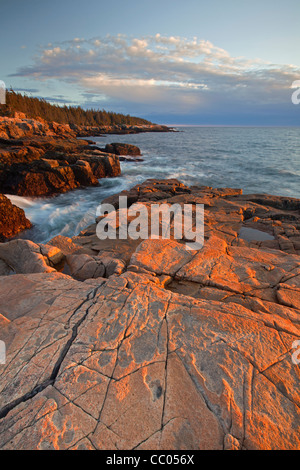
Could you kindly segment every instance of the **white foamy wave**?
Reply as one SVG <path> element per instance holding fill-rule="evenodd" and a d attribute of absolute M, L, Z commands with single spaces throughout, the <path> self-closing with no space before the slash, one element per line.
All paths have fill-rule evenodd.
<path fill-rule="evenodd" d="M 26 208 L 35 206 L 37 200 L 32 198 L 6 194 L 5 196 L 15 205 L 20 208 L 25 210 Z"/>

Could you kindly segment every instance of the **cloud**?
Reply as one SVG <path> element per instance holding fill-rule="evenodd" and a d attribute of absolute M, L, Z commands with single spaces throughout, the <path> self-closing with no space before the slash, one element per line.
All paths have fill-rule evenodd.
<path fill-rule="evenodd" d="M 160 111 L 174 113 L 197 113 L 209 111 L 217 113 L 229 106 L 233 109 L 241 110 L 248 106 L 259 109 L 263 106 L 286 104 L 290 101 L 290 89 L 292 82 L 300 78 L 300 66 L 273 64 L 256 58 L 232 57 L 229 52 L 203 39 L 174 36 L 164 36 L 158 33 L 154 36 L 134 38 L 119 34 L 115 36 L 97 37 L 88 40 L 77 38 L 62 43 L 50 44 L 39 52 L 32 65 L 20 68 L 13 76 L 22 77 L 31 77 L 37 80 L 57 80 L 76 85 L 85 93 L 89 93 L 94 96 L 98 95 L 109 103 L 118 103 L 129 106 L 130 113 L 144 105 L 145 112 Z"/>

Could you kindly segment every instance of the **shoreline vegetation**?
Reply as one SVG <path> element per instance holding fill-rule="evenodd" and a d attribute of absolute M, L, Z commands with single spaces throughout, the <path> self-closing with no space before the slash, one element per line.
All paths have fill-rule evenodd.
<path fill-rule="evenodd" d="M 0 106 L 0 115 L 11 117 L 17 112 L 24 113 L 28 118 L 37 120 L 42 119 L 49 122 L 56 122 L 60 124 L 68 124 L 71 126 L 85 126 L 96 127 L 126 125 L 152 125 L 153 123 L 144 119 L 123 114 L 92 109 L 85 110 L 79 106 L 61 106 L 52 104 L 42 98 L 32 97 L 11 90 L 6 92 L 6 105 Z"/>

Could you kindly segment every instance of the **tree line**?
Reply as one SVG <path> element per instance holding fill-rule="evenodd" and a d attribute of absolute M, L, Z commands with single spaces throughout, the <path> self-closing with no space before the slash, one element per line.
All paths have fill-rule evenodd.
<path fill-rule="evenodd" d="M 144 119 L 128 115 L 101 110 L 91 109 L 85 110 L 79 106 L 63 106 L 52 104 L 42 98 L 33 97 L 10 90 L 6 92 L 6 105 L 0 105 L 0 115 L 4 116 L 13 116 L 15 112 L 22 112 L 29 118 L 36 119 L 41 118 L 47 121 L 54 121 L 61 124 L 66 124 L 82 126 L 94 126 L 98 127 L 102 126 L 121 125 L 146 125 L 152 123 Z"/>

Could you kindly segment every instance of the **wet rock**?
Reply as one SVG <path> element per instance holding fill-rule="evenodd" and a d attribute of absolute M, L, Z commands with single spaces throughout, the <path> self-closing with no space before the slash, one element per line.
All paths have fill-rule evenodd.
<path fill-rule="evenodd" d="M 119 176 L 120 170 L 119 156 L 102 152 L 98 149 L 90 146 L 88 141 L 76 139 L 76 133 L 67 126 L 63 126 L 36 121 L 25 119 L 12 119 L 0 118 L 0 129 L 8 126 L 10 133 L 1 133 L 0 144 L 0 190 L 4 193 L 25 196 L 44 196 L 69 191 L 81 187 L 98 185 L 99 178 Z"/>
<path fill-rule="evenodd" d="M 194 252 L 188 251 L 184 245 L 172 240 L 144 240 L 139 246 L 133 255 L 130 264 L 137 266 L 149 271 L 154 272 L 159 275 L 164 274 L 175 276 L 177 272 L 193 258 Z"/>
<path fill-rule="evenodd" d="M 60 264 L 64 259 L 64 255 L 60 249 L 58 247 L 47 244 L 39 244 L 41 254 L 46 258 L 47 262 L 50 266 L 56 266 Z"/>
<path fill-rule="evenodd" d="M 42 245 L 38 245 L 28 240 L 18 239 L 20 240 L 13 240 L 9 242 L 0 244 L 0 259 L 10 267 L 12 271 L 19 274 L 50 272 L 56 271 L 53 266 L 60 264 L 63 259 L 63 255 L 59 249 L 53 246 Z"/>

